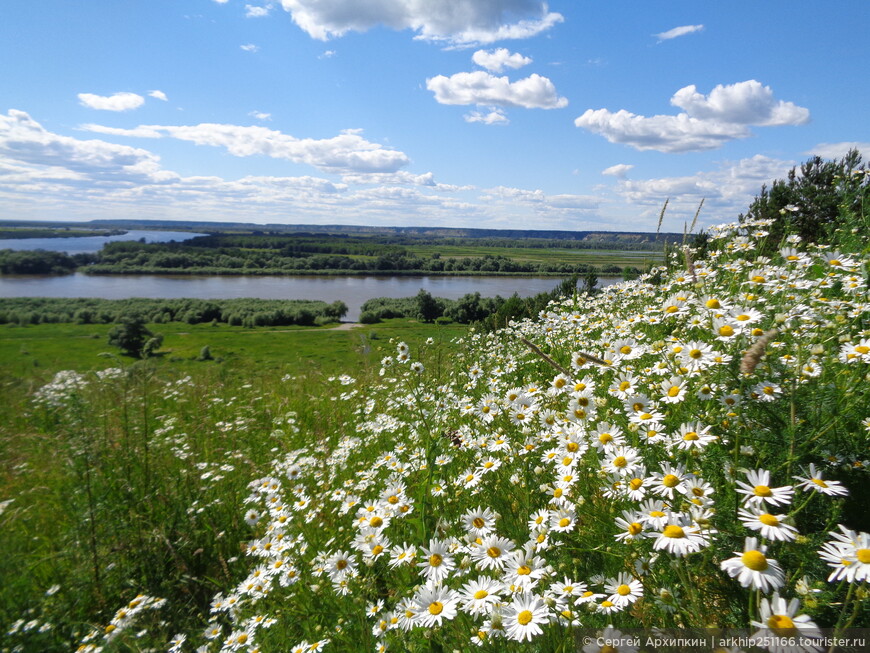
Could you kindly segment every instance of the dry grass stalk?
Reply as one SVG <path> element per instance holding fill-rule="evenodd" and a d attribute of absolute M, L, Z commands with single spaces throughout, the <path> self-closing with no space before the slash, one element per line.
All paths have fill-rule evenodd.
<path fill-rule="evenodd" d="M 772 329 L 763 333 L 758 339 L 745 353 L 740 364 L 740 372 L 744 374 L 751 374 L 757 366 L 766 349 L 767 344 L 779 333 L 777 329 Z"/>

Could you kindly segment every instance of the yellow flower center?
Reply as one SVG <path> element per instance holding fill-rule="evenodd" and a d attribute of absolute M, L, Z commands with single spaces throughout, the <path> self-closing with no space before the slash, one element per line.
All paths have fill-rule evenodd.
<path fill-rule="evenodd" d="M 563 492 L 562 488 L 556 488 L 554 491 L 554 497 L 557 498 L 561 498 L 563 494 Z"/>
<path fill-rule="evenodd" d="M 628 390 L 631 386 L 631 383 L 628 381 L 622 381 L 619 386 L 620 391 L 624 391 Z"/>
<path fill-rule="evenodd" d="M 756 275 L 752 277 L 752 281 L 756 283 L 764 283 L 766 278 L 760 275 Z"/>
<path fill-rule="evenodd" d="M 346 560 L 342 559 L 343 560 L 339 560 L 336 564 L 336 568 L 339 570 L 343 570 L 348 566 L 348 562 Z"/>
<path fill-rule="evenodd" d="M 531 622 L 533 618 L 532 611 L 525 610 L 520 612 L 517 616 L 517 622 L 521 625 L 525 626 Z"/>
<path fill-rule="evenodd" d="M 381 545 L 376 545 L 372 550 L 372 555 L 376 556 L 382 553 L 384 549 L 385 548 Z"/>
<path fill-rule="evenodd" d="M 785 615 L 771 615 L 767 621 L 767 626 L 778 636 L 783 637 L 796 634 L 797 630 L 791 618 Z"/>
<path fill-rule="evenodd" d="M 620 468 L 625 467 L 628 463 L 627 459 L 623 456 L 617 456 L 613 461 L 613 465 L 616 467 Z"/>
<path fill-rule="evenodd" d="M 700 438 L 699 437 L 697 433 L 693 431 L 691 431 L 686 433 L 683 437 L 684 441 L 696 441 Z"/>
<path fill-rule="evenodd" d="M 664 310 L 668 313 L 674 313 L 678 311 L 679 309 L 677 306 L 671 305 Z"/>
<path fill-rule="evenodd" d="M 663 535 L 666 537 L 676 539 L 682 538 L 686 537 L 685 532 L 681 526 L 675 525 L 669 525 L 664 528 Z"/>
<path fill-rule="evenodd" d="M 640 414 L 640 419 L 643 420 L 648 420 L 652 419 L 652 415 L 649 413 L 645 413 L 647 412 Z"/>
<path fill-rule="evenodd" d="M 812 479 L 811 479 L 813 483 L 819 486 L 820 487 L 825 488 L 829 487 L 827 483 L 821 479 L 814 478 Z"/>
<path fill-rule="evenodd" d="M 769 497 L 774 496 L 769 486 L 763 485 L 755 486 L 754 491 L 755 496 L 762 497 Z"/>
<path fill-rule="evenodd" d="M 630 535 L 635 536 L 642 532 L 642 525 L 636 522 L 629 524 L 627 531 Z"/>
<path fill-rule="evenodd" d="M 770 526 L 779 526 L 780 522 L 777 517 L 773 515 L 765 513 L 758 516 L 759 521 L 764 524 Z"/>
<path fill-rule="evenodd" d="M 721 308 L 721 305 L 718 299 L 712 298 L 707 300 L 705 304 L 707 308 L 712 309 L 716 309 Z"/>
<path fill-rule="evenodd" d="M 487 549 L 487 555 L 492 558 L 496 558 L 500 556 L 502 552 L 500 548 L 494 546 Z"/>
<path fill-rule="evenodd" d="M 630 346 L 626 345 L 620 348 L 620 353 L 624 355 L 630 354 L 632 352 L 632 348 Z"/>
<path fill-rule="evenodd" d="M 383 519 L 377 516 L 370 518 L 370 526 L 374 528 L 377 528 L 383 525 Z"/>
<path fill-rule="evenodd" d="M 676 475 L 672 474 L 668 474 L 663 477 L 662 483 L 665 487 L 672 488 L 679 484 L 679 479 Z"/>
<path fill-rule="evenodd" d="M 601 604 L 601 606 L 606 608 L 611 607 L 614 605 L 613 603 L 608 600 L 604 600 Z"/>
<path fill-rule="evenodd" d="M 436 601 L 429 605 L 428 610 L 430 614 L 435 615 L 440 614 L 443 610 L 443 603 Z"/>
<path fill-rule="evenodd" d="M 441 565 L 443 561 L 443 557 L 438 554 L 432 554 L 429 559 L 429 564 L 433 567 L 437 567 Z"/>
<path fill-rule="evenodd" d="M 769 567 L 767 559 L 764 554 L 757 550 L 751 550 L 744 553 L 741 558 L 742 563 L 748 568 L 755 571 L 764 571 Z"/>
<path fill-rule="evenodd" d="M 482 590 L 482 589 L 475 592 L 474 597 L 475 599 L 480 600 L 487 597 L 490 594 L 485 590 Z"/>
<path fill-rule="evenodd" d="M 636 490 L 640 488 L 641 487 L 643 483 L 643 479 L 637 478 L 635 478 L 630 481 L 629 480 L 629 485 L 632 490 Z"/>
<path fill-rule="evenodd" d="M 859 549 L 856 553 L 857 558 L 860 563 L 865 564 L 870 564 L 870 549 Z"/>
<path fill-rule="evenodd" d="M 719 328 L 718 332 L 720 336 L 726 337 L 730 337 L 734 335 L 734 329 L 728 325 L 724 325 Z"/>
<path fill-rule="evenodd" d="M 677 386 L 673 386 L 669 388 L 667 393 L 669 397 L 676 397 L 680 392 L 680 388 Z"/>
<path fill-rule="evenodd" d="M 870 347 L 862 345 L 860 345 L 855 347 L 855 351 L 860 354 L 864 355 L 870 352 Z"/>
<path fill-rule="evenodd" d="M 618 586 L 616 592 L 621 596 L 626 596 L 630 594 L 631 590 L 629 586 L 625 584 L 620 584 L 622 585 Z"/>
<path fill-rule="evenodd" d="M 568 442 L 566 445 L 566 450 L 571 453 L 575 453 L 579 451 L 580 445 L 576 442 Z"/>
<path fill-rule="evenodd" d="M 599 442 L 603 444 L 613 441 L 613 436 L 609 433 L 603 433 L 599 435 Z"/>
<path fill-rule="evenodd" d="M 561 518 L 559 522 L 559 526 L 562 527 L 567 527 L 571 522 L 572 521 L 568 518 Z"/>
<path fill-rule="evenodd" d="M 472 523 L 474 527 L 478 529 L 483 528 L 485 524 L 485 520 L 481 517 L 477 517 L 473 519 Z"/>
<path fill-rule="evenodd" d="M 660 511 L 655 510 L 650 512 L 650 516 L 656 518 L 660 518 L 665 516 L 665 513 Z"/>
<path fill-rule="evenodd" d="M 521 565 L 517 570 L 517 574 L 522 576 L 529 575 L 531 574 L 531 570 L 528 566 L 524 565 Z"/>

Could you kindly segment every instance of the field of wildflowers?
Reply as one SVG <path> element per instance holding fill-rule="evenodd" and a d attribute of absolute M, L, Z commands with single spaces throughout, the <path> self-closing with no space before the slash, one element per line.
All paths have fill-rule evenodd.
<path fill-rule="evenodd" d="M 754 634 L 820 636 L 822 628 L 868 627 L 870 452 L 870 310 L 867 288 L 867 253 L 806 244 L 791 235 L 766 257 L 769 221 L 747 220 L 711 230 L 711 247 L 703 259 L 685 248 L 643 278 L 554 303 L 539 316 L 494 333 L 472 333 L 446 353 L 442 342 L 396 343 L 369 377 L 334 376 L 316 390 L 298 378 L 283 388 L 246 388 L 230 403 L 189 392 L 190 379 L 163 383 L 159 437 L 144 453 L 175 470 L 184 495 L 167 479 L 168 502 L 155 517 L 202 534 L 182 552 L 148 534 L 139 538 L 155 557 L 137 576 L 125 570 L 114 582 L 121 605 L 103 604 L 104 621 L 66 630 L 81 650 L 335 651 L 600 651 L 579 634 L 635 628 L 742 628 Z M 67 374 L 33 397 L 72 433 L 80 380 Z M 34 613 L 7 626 L 8 649 L 39 631 L 48 620 Z M 94 517 L 79 530 L 85 560 L 105 555 L 99 538 Z M 197 434 L 219 423 L 226 431 L 217 457 Z M 307 398 L 316 409 L 280 412 L 281 395 Z M 4 527 L 14 526 L 16 499 L 2 497 Z M 91 586 L 107 584 L 104 560 L 94 562 Z M 85 433 L 77 461 L 95 455 Z M 220 484 L 221 496 L 205 500 L 202 487 Z M 134 541 L 115 543 L 132 562 Z M 156 563 L 176 581 L 161 585 Z"/>

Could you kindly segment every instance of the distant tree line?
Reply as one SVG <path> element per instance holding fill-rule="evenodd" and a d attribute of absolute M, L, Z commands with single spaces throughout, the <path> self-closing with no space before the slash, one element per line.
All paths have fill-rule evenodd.
<path fill-rule="evenodd" d="M 582 278 L 575 275 L 562 281 L 551 291 L 543 292 L 527 298 L 522 298 L 516 293 L 510 297 L 481 297 L 479 292 L 467 294 L 456 300 L 434 297 L 428 291 L 421 289 L 415 297 L 405 298 L 374 298 L 367 301 L 361 307 L 360 323 L 372 324 L 387 319 L 401 317 L 418 319 L 425 322 L 453 322 L 465 324 L 476 324 L 488 330 L 494 330 L 507 325 L 510 321 L 535 317 L 553 300 L 574 296 L 578 291 L 578 280 L 584 292 L 593 292 L 598 277 L 593 271 Z"/>
<path fill-rule="evenodd" d="M 203 300 L 199 299 L 145 299 L 141 298 L 114 300 L 83 298 L 1 298 L 0 303 L 0 324 L 17 324 L 22 325 L 48 323 L 106 324 L 121 323 L 126 319 L 138 319 L 145 323 L 182 322 L 192 324 L 212 322 L 246 327 L 265 326 L 315 325 L 338 321 L 347 313 L 347 306 L 339 300 L 330 304 L 322 301 L 245 299 Z"/>
<path fill-rule="evenodd" d="M 65 274 L 73 272 L 80 265 L 86 264 L 94 260 L 93 255 L 80 255 L 70 256 L 65 253 L 45 250 L 17 250 L 5 249 L 0 251 L 0 274 Z"/>

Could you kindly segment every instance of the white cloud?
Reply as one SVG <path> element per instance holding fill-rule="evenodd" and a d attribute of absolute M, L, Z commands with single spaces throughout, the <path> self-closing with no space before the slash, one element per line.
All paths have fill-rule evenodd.
<path fill-rule="evenodd" d="M 466 122 L 473 123 L 479 122 L 488 125 L 498 124 L 505 125 L 509 123 L 509 120 L 502 110 L 495 108 L 486 113 L 478 111 L 473 111 L 463 116 L 463 117 Z"/>
<path fill-rule="evenodd" d="M 548 78 L 535 74 L 511 83 L 507 77 L 497 77 L 483 71 L 457 73 L 449 77 L 441 75 L 426 80 L 427 88 L 435 94 L 435 100 L 442 104 L 455 105 L 484 105 L 550 109 L 564 107 L 569 103 L 565 97 L 559 97 L 553 84 Z"/>
<path fill-rule="evenodd" d="M 610 142 L 626 144 L 640 150 L 656 150 L 664 152 L 683 152 L 716 149 L 726 142 L 751 136 L 750 126 L 804 125 L 809 119 L 809 111 L 792 103 L 774 100 L 772 90 L 753 79 L 727 86 L 719 85 L 707 96 L 698 93 L 694 84 L 680 89 L 671 97 L 671 103 L 686 111 L 675 115 L 640 116 L 625 110 L 613 112 L 606 109 L 588 110 L 575 120 L 575 126 L 603 135 Z"/>
<path fill-rule="evenodd" d="M 252 18 L 259 17 L 264 17 L 268 15 L 272 6 L 261 6 L 249 5 L 245 4 L 246 13 L 246 17 Z"/>
<path fill-rule="evenodd" d="M 719 121 L 728 123 L 762 126 L 802 125 L 809 121 L 809 110 L 789 102 L 775 100 L 771 89 L 754 79 L 730 85 L 718 85 L 706 96 L 697 92 L 695 85 L 689 85 L 677 91 L 670 100 L 671 104 L 683 109 L 690 117 L 706 121 Z"/>
<path fill-rule="evenodd" d="M 334 57 L 337 53 L 335 50 L 327 50 L 322 53 L 322 54 L 318 56 L 319 59 L 330 58 Z"/>
<path fill-rule="evenodd" d="M 665 199 L 670 199 L 663 230 L 682 230 L 682 222 L 691 220 L 701 199 L 705 200 L 704 208 L 700 217 L 701 224 L 712 224 L 725 221 L 733 221 L 740 212 L 744 212 L 764 184 L 770 185 L 773 180 L 786 177 L 794 162 L 758 155 L 735 162 L 723 162 L 714 170 L 702 171 L 693 175 L 635 180 L 621 180 L 617 182 L 616 193 L 626 201 L 648 207 L 649 220 L 655 220 Z"/>
<path fill-rule="evenodd" d="M 248 115 L 258 120 L 265 121 L 271 120 L 271 114 L 263 112 L 255 111 L 251 111 Z"/>
<path fill-rule="evenodd" d="M 532 59 L 517 53 L 511 53 L 507 48 L 500 48 L 490 51 L 478 50 L 473 53 L 472 58 L 474 63 L 492 72 L 500 73 L 506 68 L 516 69 L 532 63 Z"/>
<path fill-rule="evenodd" d="M 138 94 L 127 92 L 120 92 L 109 96 L 101 96 L 89 93 L 79 93 L 77 96 L 81 104 L 86 107 L 97 110 L 120 111 L 126 111 L 138 108 L 144 104 L 144 98 Z"/>
<path fill-rule="evenodd" d="M 410 161 L 404 153 L 366 140 L 355 130 L 347 130 L 339 135 L 328 139 L 299 139 L 284 133 L 258 126 L 242 126 L 227 124 L 204 123 L 199 125 L 183 126 L 142 125 L 130 130 L 104 127 L 99 125 L 83 125 L 82 129 L 98 133 L 145 138 L 169 137 L 202 145 L 207 145 L 226 148 L 229 153 L 241 157 L 259 155 L 305 163 L 327 172 L 393 172 L 407 165 Z"/>
<path fill-rule="evenodd" d="M 8 161 L 31 166 L 62 169 L 78 175 L 82 179 L 101 181 L 160 182 L 175 176 L 160 170 L 159 157 L 145 150 L 122 145 L 113 144 L 100 140 L 81 140 L 52 133 L 46 130 L 25 112 L 11 109 L 6 116 L 0 115 L 0 157 Z"/>
<path fill-rule="evenodd" d="M 811 156 L 815 155 L 827 159 L 839 159 L 845 156 L 850 150 L 855 149 L 859 151 L 865 158 L 870 157 L 870 142 L 848 141 L 850 142 L 828 143 L 820 143 L 804 153 Z"/>
<path fill-rule="evenodd" d="M 350 31 L 362 32 L 379 25 L 398 30 L 410 29 L 417 33 L 416 38 L 435 41 L 445 41 L 455 45 L 469 45 L 477 43 L 491 43 L 498 40 L 528 38 L 545 31 L 564 19 L 560 14 L 548 11 L 547 4 L 539 0 L 440 0 L 436 2 L 421 0 L 378 0 L 374 2 L 361 2 L 357 0 L 282 0 L 282 7 L 289 12 L 296 24 L 313 38 L 322 40 L 343 35 Z"/>
<path fill-rule="evenodd" d="M 600 198 L 593 196 L 570 194 L 562 194 L 548 195 L 539 189 L 532 190 L 501 186 L 486 189 L 480 199 L 487 203 L 493 203 L 503 205 L 511 205 L 524 206 L 534 209 L 537 214 L 551 214 L 585 212 L 593 211 L 600 206 Z"/>
<path fill-rule="evenodd" d="M 254 53 L 259 51 L 260 47 L 254 44 L 245 44 L 240 46 L 241 49 L 246 52 L 250 52 Z"/>
<path fill-rule="evenodd" d="M 153 90 L 148 92 L 149 96 L 162 101 L 168 101 L 168 98 L 164 92 L 159 90 Z"/>
<path fill-rule="evenodd" d="M 657 37 L 659 42 L 675 38 L 703 30 L 704 26 L 702 23 L 698 25 L 689 25 L 676 27 L 667 31 L 653 35 Z"/>
<path fill-rule="evenodd" d="M 614 176 L 619 178 L 623 178 L 626 176 L 627 172 L 634 168 L 634 165 L 626 164 L 616 164 L 605 169 L 600 173 L 603 175 L 610 176 Z"/>

